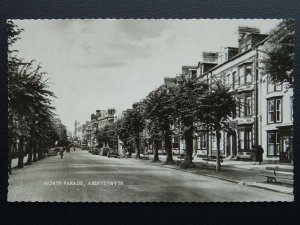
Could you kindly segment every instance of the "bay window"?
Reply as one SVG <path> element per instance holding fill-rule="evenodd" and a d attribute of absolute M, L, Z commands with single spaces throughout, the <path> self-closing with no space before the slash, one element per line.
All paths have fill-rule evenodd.
<path fill-rule="evenodd" d="M 270 98 L 272 99 L 268 99 L 267 102 L 268 119 L 268 123 L 278 123 L 282 122 L 282 98 Z"/>
<path fill-rule="evenodd" d="M 251 96 L 247 96 L 245 99 L 245 116 L 252 116 L 252 98 Z"/>
<path fill-rule="evenodd" d="M 248 63 L 239 67 L 239 71 L 238 84 L 241 85 L 248 84 L 252 84 L 252 63 L 250 64 Z"/>

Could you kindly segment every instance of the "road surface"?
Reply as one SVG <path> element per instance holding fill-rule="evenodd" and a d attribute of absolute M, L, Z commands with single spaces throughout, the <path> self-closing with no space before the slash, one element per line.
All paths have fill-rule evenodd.
<path fill-rule="evenodd" d="M 65 154 L 63 160 L 58 156 L 48 157 L 34 164 L 21 169 L 14 169 L 9 178 L 8 197 L 8 201 L 26 201 L 89 202 L 190 202 L 257 201 L 292 201 L 294 196 L 286 194 L 236 184 L 214 178 L 189 173 L 182 171 L 156 166 L 133 159 L 118 159 L 89 154 L 88 152 L 78 149 L 69 154 Z"/>

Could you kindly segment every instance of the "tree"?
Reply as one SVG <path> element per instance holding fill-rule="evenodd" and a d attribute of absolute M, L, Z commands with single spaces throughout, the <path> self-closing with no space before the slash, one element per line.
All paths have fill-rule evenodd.
<path fill-rule="evenodd" d="M 172 125 L 174 121 L 173 112 L 174 112 L 173 107 L 173 92 L 172 88 L 162 87 L 155 90 L 149 94 L 144 102 L 145 108 L 144 114 L 146 119 L 150 121 L 149 128 L 152 137 L 155 141 L 156 145 L 155 146 L 155 154 L 154 161 L 158 159 L 158 154 L 157 143 L 159 140 L 157 136 L 161 134 L 163 138 L 165 144 L 166 158 L 165 164 L 173 164 L 175 163 L 173 159 L 172 152 Z"/>
<path fill-rule="evenodd" d="M 199 107 L 202 103 L 203 95 L 208 91 L 208 86 L 206 83 L 198 82 L 196 78 L 188 76 L 182 75 L 178 78 L 178 84 L 175 89 L 174 101 L 174 106 L 173 110 L 175 114 L 178 121 L 181 134 L 185 140 L 186 146 L 186 152 L 184 162 L 182 167 L 186 168 L 193 165 L 192 161 L 194 133 L 198 121 L 203 112 L 203 108 Z"/>
<path fill-rule="evenodd" d="M 21 38 L 19 36 L 23 29 L 21 29 L 11 21 L 7 21 L 8 43 L 9 47 L 8 54 L 8 94 L 9 130 L 9 139 L 10 159 L 11 157 L 11 150 L 15 140 L 19 140 L 19 147 L 18 151 L 19 155 L 18 166 L 23 168 L 23 161 L 25 146 L 25 142 L 29 143 L 28 152 L 29 150 L 28 164 L 31 164 L 32 147 L 34 160 L 44 158 L 46 147 L 52 141 L 51 137 L 56 137 L 54 125 L 52 122 L 54 108 L 51 104 L 51 98 L 56 96 L 49 89 L 48 80 L 44 78 L 46 73 L 41 71 L 41 65 L 35 65 L 34 60 L 27 62 L 20 58 L 16 55 L 17 51 L 12 49 L 14 43 Z M 37 144 L 39 144 L 39 148 L 35 148 Z M 36 153 L 39 155 L 36 157 Z"/>
<path fill-rule="evenodd" d="M 118 138 L 122 141 L 123 145 L 123 149 L 126 151 L 127 150 L 129 150 L 129 157 L 131 157 L 131 153 L 133 153 L 128 149 L 130 148 L 131 138 L 130 133 L 128 127 L 125 127 L 129 124 L 126 124 L 124 119 L 120 119 L 122 120 L 117 121 L 118 126 L 117 127 L 117 132 Z"/>
<path fill-rule="evenodd" d="M 204 94 L 200 104 L 197 106 L 201 108 L 201 115 L 198 114 L 198 118 L 209 127 L 211 127 L 216 133 L 217 143 L 216 170 L 218 173 L 221 169 L 220 160 L 220 141 L 221 135 L 220 131 L 228 126 L 228 119 L 231 117 L 235 118 L 237 104 L 233 92 L 229 92 L 229 88 L 224 86 L 221 82 L 217 81 L 216 83 L 212 84 L 209 91 Z"/>
<path fill-rule="evenodd" d="M 285 19 L 277 25 L 277 27 L 270 32 L 270 37 L 266 42 L 263 50 L 264 56 L 262 60 L 263 65 L 262 70 L 263 74 L 268 75 L 272 81 L 276 83 L 279 82 L 289 82 L 290 85 L 292 85 L 293 80 L 292 76 L 294 60 L 293 61 L 295 45 L 294 41 L 295 27 L 295 21 L 291 19 Z"/>
<path fill-rule="evenodd" d="M 99 130 L 97 134 L 98 142 L 102 144 L 103 145 L 109 145 L 107 146 L 112 147 L 114 146 L 117 134 L 117 133 L 114 122 L 110 124 L 108 124 L 101 128 Z"/>
<path fill-rule="evenodd" d="M 158 120 L 150 120 L 146 122 L 146 127 L 151 139 L 153 143 L 154 152 L 154 156 L 152 160 L 152 162 L 156 162 L 160 161 L 159 158 L 158 149 L 159 151 L 159 143 L 161 140 L 161 136 L 162 136 L 159 125 L 157 121 Z"/>
<path fill-rule="evenodd" d="M 126 128 L 130 134 L 131 138 L 134 140 L 136 152 L 136 158 L 140 159 L 140 139 L 141 139 L 140 135 L 143 130 L 145 127 L 145 123 L 143 115 L 143 106 L 141 102 L 140 102 L 133 104 L 133 109 L 127 109 L 123 118 L 123 124 Z"/>

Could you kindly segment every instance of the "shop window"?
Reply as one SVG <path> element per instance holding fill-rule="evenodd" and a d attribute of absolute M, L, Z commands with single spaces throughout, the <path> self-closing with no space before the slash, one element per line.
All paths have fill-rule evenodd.
<path fill-rule="evenodd" d="M 282 99 L 280 98 L 271 98 L 273 99 L 268 99 L 267 103 L 268 111 L 268 123 L 280 123 L 282 120 Z"/>
<path fill-rule="evenodd" d="M 267 155 L 270 156 L 278 156 L 280 151 L 280 142 L 279 133 L 277 132 L 268 132 L 267 137 L 268 135 L 267 140 L 268 144 L 267 145 Z"/>

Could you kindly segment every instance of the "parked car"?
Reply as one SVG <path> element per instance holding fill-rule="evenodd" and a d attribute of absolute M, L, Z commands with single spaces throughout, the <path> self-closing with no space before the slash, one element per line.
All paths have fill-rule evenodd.
<path fill-rule="evenodd" d="M 109 158 L 112 157 L 117 158 L 119 156 L 118 152 L 112 149 L 110 149 L 107 154 L 108 159 Z"/>
<path fill-rule="evenodd" d="M 50 148 L 49 150 L 48 148 L 47 156 L 56 156 L 58 152 L 57 149 L 58 148 Z"/>
<path fill-rule="evenodd" d="M 110 149 L 108 147 L 104 147 L 100 149 L 99 155 L 103 156 L 107 156 L 108 153 Z"/>

